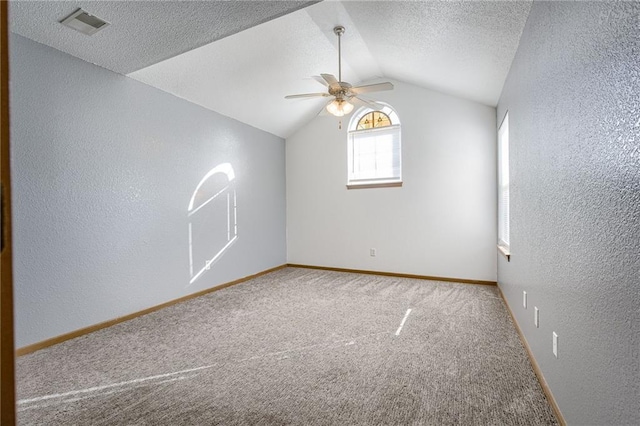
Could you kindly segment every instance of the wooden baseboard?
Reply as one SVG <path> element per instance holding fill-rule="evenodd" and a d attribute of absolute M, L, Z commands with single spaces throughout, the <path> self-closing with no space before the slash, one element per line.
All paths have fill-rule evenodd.
<path fill-rule="evenodd" d="M 535 358 L 534 357 L 530 347 L 515 317 L 507 300 L 499 286 L 498 287 L 499 293 L 511 317 L 522 344 L 526 350 L 531 364 L 545 395 L 551 406 L 559 422 L 562 426 L 566 426 L 567 424 L 553 395 Z"/>
<path fill-rule="evenodd" d="M 494 281 L 472 280 L 466 279 L 430 276 L 388 272 L 351 269 L 309 265 L 295 264 L 287 264 L 288 267 L 292 267 L 323 270 L 354 273 L 375 275 L 408 278 L 436 281 L 441 281 L 467 284 L 486 285 L 491 285 L 496 286 L 498 282 Z"/>
<path fill-rule="evenodd" d="M 262 271 L 258 273 L 229 282 L 185 296 L 133 313 L 77 330 L 58 336 L 20 348 L 16 349 L 16 355 L 19 356 L 25 355 L 50 346 L 106 328 L 158 310 L 176 304 L 216 291 L 244 282 L 286 267 L 286 264 Z"/>

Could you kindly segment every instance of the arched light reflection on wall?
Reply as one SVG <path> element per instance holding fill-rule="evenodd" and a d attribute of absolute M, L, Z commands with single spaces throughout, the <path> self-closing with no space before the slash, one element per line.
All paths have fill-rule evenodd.
<path fill-rule="evenodd" d="M 210 269 L 238 238 L 237 215 L 237 205 L 235 183 L 235 173 L 230 163 L 222 163 L 208 172 L 197 185 L 190 200 L 188 208 L 189 226 L 189 262 L 190 278 L 189 285 L 193 284 L 197 279 Z"/>

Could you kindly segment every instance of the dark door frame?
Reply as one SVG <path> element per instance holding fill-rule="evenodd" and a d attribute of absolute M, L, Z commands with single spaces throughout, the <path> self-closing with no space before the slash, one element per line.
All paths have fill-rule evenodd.
<path fill-rule="evenodd" d="M 0 175 L 2 210 L 0 214 L 2 222 L 1 227 L 0 280 L 0 424 L 4 426 L 14 426 L 16 422 L 15 405 L 15 366 L 13 308 L 12 256 L 11 211 L 10 158 L 9 94 L 9 62 L 8 1 L 0 1 Z"/>

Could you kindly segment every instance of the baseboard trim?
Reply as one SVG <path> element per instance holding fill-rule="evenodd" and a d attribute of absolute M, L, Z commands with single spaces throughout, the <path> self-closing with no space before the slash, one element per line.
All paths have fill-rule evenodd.
<path fill-rule="evenodd" d="M 526 350 L 529 359 L 538 380 L 546 397 L 550 404 L 561 426 L 566 426 L 567 424 L 553 395 L 535 358 L 534 357 L 530 347 L 517 321 L 509 304 L 500 287 L 498 286 L 499 293 L 507 309 L 518 334 L 522 344 Z"/>
<path fill-rule="evenodd" d="M 170 306 L 210 293 L 241 283 L 284 268 L 288 265 L 284 264 L 279 266 L 262 271 L 248 276 L 188 295 L 136 312 L 120 317 L 83 328 L 36 343 L 16 349 L 16 355 L 21 356 L 26 355 L 47 347 L 106 328 L 147 314 L 161 309 Z"/>
<path fill-rule="evenodd" d="M 497 286 L 497 281 L 492 281 L 474 280 L 466 279 L 443 277 L 420 275 L 399 273 L 378 271 L 351 269 L 331 267 L 296 264 L 289 264 L 286 266 L 291 267 L 313 269 L 341 272 L 355 273 L 384 276 L 419 279 L 435 281 L 441 281 L 467 284 L 484 285 L 490 285 Z"/>

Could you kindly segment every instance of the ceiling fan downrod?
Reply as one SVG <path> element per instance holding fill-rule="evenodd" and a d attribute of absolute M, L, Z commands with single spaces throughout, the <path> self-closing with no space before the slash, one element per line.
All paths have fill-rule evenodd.
<path fill-rule="evenodd" d="M 343 26 L 335 26 L 333 32 L 334 30 L 334 32 L 338 38 L 338 61 L 339 67 L 338 74 L 338 81 L 342 83 L 341 72 L 341 37 L 343 33 L 344 35 L 345 29 Z"/>

